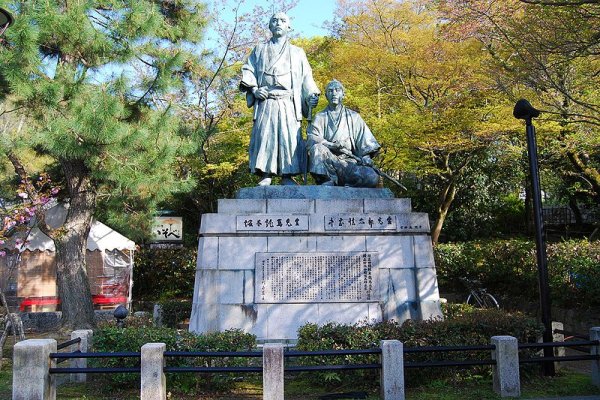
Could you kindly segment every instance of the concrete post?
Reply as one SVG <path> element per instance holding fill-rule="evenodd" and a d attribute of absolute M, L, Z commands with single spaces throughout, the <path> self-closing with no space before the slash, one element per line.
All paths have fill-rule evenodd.
<path fill-rule="evenodd" d="M 492 359 L 496 360 L 496 364 L 493 368 L 493 385 L 494 391 L 502 397 L 520 397 L 520 379 L 519 366 L 518 343 L 516 338 L 509 336 L 495 336 L 491 338 L 492 343 L 495 347 L 495 351 L 492 352 Z"/>
<path fill-rule="evenodd" d="M 91 349 L 92 345 L 93 331 L 88 329 L 89 330 L 79 330 L 73 331 L 71 335 L 71 339 L 81 338 L 81 341 L 78 345 L 78 350 L 83 353 L 87 352 Z M 70 360 L 70 368 L 87 368 L 87 358 L 74 358 Z M 86 381 L 87 374 L 83 373 L 78 373 L 76 374 L 70 374 L 70 381 L 82 383 Z"/>
<path fill-rule="evenodd" d="M 403 343 L 397 340 L 384 340 L 380 342 L 382 351 L 381 358 L 382 369 L 381 372 L 381 382 L 380 386 L 381 396 L 383 400 L 405 400 L 404 380 Z"/>
<path fill-rule="evenodd" d="M 591 372 L 591 376 L 592 382 L 595 386 L 600 387 L 600 360 L 592 360 Z M 600 327 L 591 327 L 589 335 L 592 341 L 596 340 L 600 340 Z M 590 354 L 596 356 L 600 355 L 600 345 L 594 345 L 590 347 Z"/>
<path fill-rule="evenodd" d="M 164 365 L 164 353 L 167 346 L 163 343 L 147 343 L 141 347 L 141 387 L 140 400 L 166 400 L 166 378 L 163 371 Z"/>
<path fill-rule="evenodd" d="M 13 385 L 12 400 L 56 400 L 56 387 L 54 377 L 49 374 L 49 368 L 55 366 L 55 361 L 50 359 L 49 354 L 57 352 L 57 342 L 53 339 L 30 339 L 18 343 L 14 346 L 13 355 Z"/>
<path fill-rule="evenodd" d="M 266 343 L 263 348 L 263 400 L 284 400 L 284 357 L 283 353 L 284 349 L 283 344 L 277 343 Z"/>
<path fill-rule="evenodd" d="M 552 322 L 553 340 L 555 342 L 564 342 L 565 338 L 563 333 L 555 332 L 556 330 L 563 331 L 564 327 L 563 323 L 554 321 Z M 565 357 L 565 347 L 554 347 L 554 357 Z M 559 361 L 554 363 L 555 371 L 559 371 L 562 368 Z"/>

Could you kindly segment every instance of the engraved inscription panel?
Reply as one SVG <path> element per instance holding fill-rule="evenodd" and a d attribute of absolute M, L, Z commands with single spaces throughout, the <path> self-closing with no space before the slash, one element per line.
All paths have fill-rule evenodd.
<path fill-rule="evenodd" d="M 309 215 L 291 215 L 253 214 L 255 215 L 241 215 L 236 217 L 236 231 L 243 231 L 268 232 L 289 231 L 308 231 L 309 227 Z"/>
<path fill-rule="evenodd" d="M 337 252 L 335 253 L 256 253 L 255 302 L 260 303 L 300 303 L 323 302 L 347 302 L 378 301 L 377 294 L 377 252 Z"/>
<path fill-rule="evenodd" d="M 324 226 L 326 231 L 389 231 L 387 230 L 395 231 L 397 226 L 396 218 L 395 215 L 389 214 L 371 214 L 357 213 L 355 214 L 329 214 L 324 216 Z"/>
<path fill-rule="evenodd" d="M 402 214 L 399 214 L 395 217 L 397 218 L 398 230 L 400 232 L 422 232 L 429 233 L 430 229 L 429 220 L 427 214 L 423 213 L 406 213 Z"/>

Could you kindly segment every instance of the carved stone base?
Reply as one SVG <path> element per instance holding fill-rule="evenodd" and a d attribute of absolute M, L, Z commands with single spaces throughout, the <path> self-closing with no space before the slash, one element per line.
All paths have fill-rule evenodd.
<path fill-rule="evenodd" d="M 242 189 L 236 199 L 219 200 L 219 213 L 202 215 L 193 308 L 190 323 L 190 331 L 204 332 L 238 328 L 257 335 L 259 340 L 288 340 L 297 338 L 297 329 L 308 322 L 320 324 L 334 322 L 350 324 L 363 321 L 441 318 L 437 282 L 427 214 L 411 212 L 410 199 L 395 199 L 387 189 L 360 189 L 305 186 L 291 187 L 272 186 Z M 283 193 L 293 198 L 280 198 Z"/>

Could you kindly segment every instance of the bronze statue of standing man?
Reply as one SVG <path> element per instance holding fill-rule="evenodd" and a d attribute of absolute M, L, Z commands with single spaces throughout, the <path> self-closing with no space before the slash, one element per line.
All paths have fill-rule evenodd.
<path fill-rule="evenodd" d="M 242 68 L 242 77 L 239 90 L 246 92 L 248 107 L 254 107 L 254 121 L 249 149 L 250 171 L 262 177 L 259 185 L 264 186 L 271 184 L 273 176 L 282 176 L 281 185 L 296 184 L 292 177 L 304 172 L 306 165 L 306 150 L 301 131 L 301 121 L 303 116 L 307 116 L 309 108 L 317 105 L 319 90 L 313 79 L 311 69 L 304 51 L 300 48 L 289 43 L 287 35 L 290 30 L 289 17 L 283 13 L 277 13 L 271 17 L 269 24 L 272 37 L 267 43 L 257 44 L 246 63 Z"/>

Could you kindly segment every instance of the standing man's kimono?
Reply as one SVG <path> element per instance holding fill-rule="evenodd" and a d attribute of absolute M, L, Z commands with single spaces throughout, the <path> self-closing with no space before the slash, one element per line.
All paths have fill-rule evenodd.
<path fill-rule="evenodd" d="M 249 149 L 250 171 L 255 174 L 296 175 L 303 172 L 306 164 L 306 152 L 301 133 L 301 117 L 308 114 L 308 95 L 320 93 L 313 79 L 311 69 L 303 49 L 286 42 L 279 53 L 275 51 L 271 41 L 256 46 L 242 70 L 241 90 L 246 92 L 249 107 L 254 106 L 254 122 Z M 258 87 L 268 87 L 269 94 L 267 100 L 257 100 L 252 93 L 252 89 Z"/>

